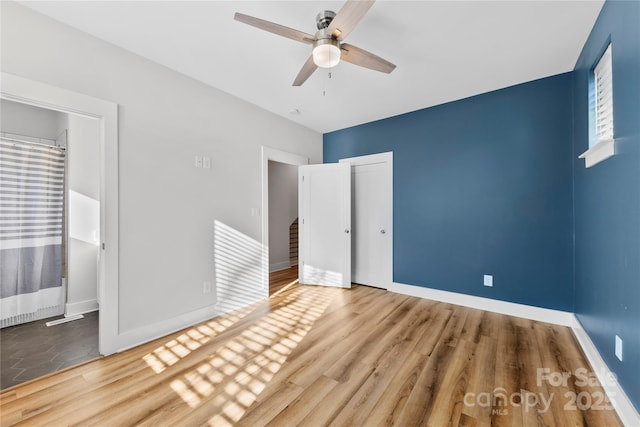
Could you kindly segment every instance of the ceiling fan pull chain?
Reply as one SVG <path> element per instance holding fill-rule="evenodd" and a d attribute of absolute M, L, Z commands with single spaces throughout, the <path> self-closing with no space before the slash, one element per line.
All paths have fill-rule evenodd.
<path fill-rule="evenodd" d="M 325 80 L 325 85 L 323 89 L 323 97 L 326 96 L 327 88 L 327 84 Z M 332 79 L 332 72 L 328 72 L 328 80 Z"/>

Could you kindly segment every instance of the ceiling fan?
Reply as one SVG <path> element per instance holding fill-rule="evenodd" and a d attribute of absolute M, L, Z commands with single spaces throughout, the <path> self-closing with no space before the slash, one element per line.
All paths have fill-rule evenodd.
<path fill-rule="evenodd" d="M 341 59 L 359 66 L 386 73 L 390 73 L 396 68 L 394 64 L 378 56 L 343 41 L 354 28 L 376 0 L 347 0 L 338 13 L 327 10 L 320 12 L 316 18 L 317 32 L 313 35 L 271 22 L 240 13 L 235 13 L 234 19 L 257 28 L 313 46 L 312 54 L 305 63 L 294 81 L 292 86 L 301 86 L 318 67 L 329 68 L 336 66 Z"/>

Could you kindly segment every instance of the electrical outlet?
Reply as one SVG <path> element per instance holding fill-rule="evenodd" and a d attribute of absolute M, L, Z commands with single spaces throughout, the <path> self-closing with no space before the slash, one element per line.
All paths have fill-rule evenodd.
<path fill-rule="evenodd" d="M 203 294 L 207 294 L 211 292 L 212 288 L 212 285 L 210 281 L 207 281 L 203 282 Z"/>
<path fill-rule="evenodd" d="M 623 341 L 617 334 L 615 337 L 615 354 L 617 358 L 621 361 L 623 360 Z"/>
<path fill-rule="evenodd" d="M 493 287 L 493 276 L 491 275 L 484 275 L 484 283 L 483 281 L 484 286 L 489 287 Z"/>

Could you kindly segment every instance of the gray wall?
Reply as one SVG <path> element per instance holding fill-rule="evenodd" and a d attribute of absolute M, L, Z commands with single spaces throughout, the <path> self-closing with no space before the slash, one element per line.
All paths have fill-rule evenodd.
<path fill-rule="evenodd" d="M 99 231 L 99 206 L 100 194 L 99 185 L 100 181 L 99 172 L 99 134 L 100 130 L 98 121 L 75 115 L 68 115 L 68 147 L 67 154 L 68 176 L 68 190 L 80 195 L 68 200 L 84 199 L 84 206 L 76 203 L 69 203 L 69 226 L 71 232 L 68 241 L 68 286 L 66 314 L 72 315 L 94 310 L 98 308 L 97 300 L 98 256 L 99 243 L 93 239 L 93 230 Z M 81 228 L 78 234 L 74 233 L 77 227 Z"/>
<path fill-rule="evenodd" d="M 140 337 L 153 338 L 162 320 L 177 319 L 195 310 L 215 304 L 217 291 L 203 295 L 203 281 L 213 281 L 216 287 L 216 256 L 213 243 L 216 221 L 251 242 L 261 242 L 261 218 L 251 215 L 252 208 L 261 207 L 261 145 L 309 157 L 311 163 L 322 162 L 322 135 L 143 58 L 83 33 L 12 2 L 2 2 L 1 65 L 3 71 L 117 103 L 119 107 L 119 219 L 120 229 L 119 332 L 140 329 Z M 232 257 L 242 260 L 241 268 L 231 271 L 225 280 L 236 284 L 235 275 L 247 266 L 253 268 L 262 261 L 257 257 L 237 252 Z M 212 169 L 194 168 L 195 155 L 211 157 Z"/>
<path fill-rule="evenodd" d="M 2 132 L 10 133 L 39 138 L 51 139 L 55 140 L 58 136 L 66 127 L 66 114 L 51 110 L 41 108 L 2 99 L 0 102 L 0 128 Z"/>

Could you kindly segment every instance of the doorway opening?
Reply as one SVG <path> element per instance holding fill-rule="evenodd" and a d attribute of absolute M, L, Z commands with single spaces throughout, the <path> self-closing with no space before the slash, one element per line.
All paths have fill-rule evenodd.
<path fill-rule="evenodd" d="M 2 198 L 0 250 L 2 254 L 2 279 L 0 285 L 2 293 L 2 389 L 6 388 L 99 356 L 98 293 L 100 218 L 100 188 L 99 163 L 100 128 L 97 120 L 13 101 L 2 99 L 0 107 L 2 111 L 0 156 L 3 164 L 0 189 Z"/>
<path fill-rule="evenodd" d="M 297 271 L 298 263 L 298 166 L 271 160 L 268 162 L 269 232 L 269 271 L 270 275 L 269 296 L 273 295 L 286 286 L 295 279 L 296 275 L 291 273 Z M 289 280 L 293 276 L 293 280 Z"/>
<path fill-rule="evenodd" d="M 60 112 L 72 117 L 89 119 L 97 123 L 99 131 L 98 141 L 99 149 L 98 171 L 99 181 L 99 230 L 98 243 L 99 258 L 97 270 L 98 280 L 96 300 L 100 307 L 98 319 L 99 340 L 98 345 L 100 355 L 108 355 L 127 347 L 127 337 L 120 332 L 118 326 L 119 276 L 119 247 L 118 158 L 118 106 L 114 103 L 8 73 L 1 72 L 2 90 L 0 94 L 1 99 Z"/>
<path fill-rule="evenodd" d="M 293 286 L 297 286 L 298 268 L 298 167 L 308 164 L 308 158 L 268 147 L 262 147 L 262 232 L 264 287 L 268 296 L 276 295 Z"/>

